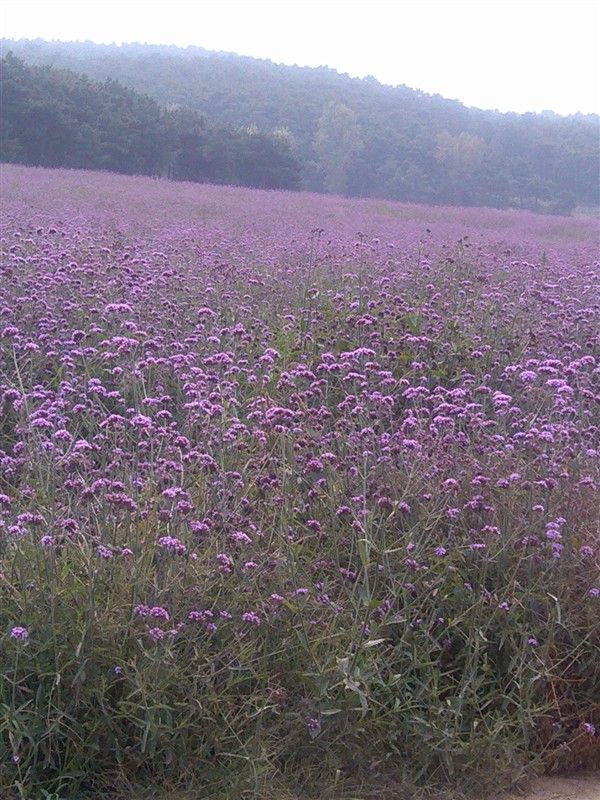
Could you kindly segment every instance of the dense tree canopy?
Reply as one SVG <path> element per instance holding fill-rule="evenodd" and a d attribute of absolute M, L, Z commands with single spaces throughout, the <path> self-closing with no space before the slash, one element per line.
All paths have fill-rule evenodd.
<path fill-rule="evenodd" d="M 384 86 L 373 78 L 355 79 L 330 69 L 290 67 L 236 55 L 210 52 L 202 49 L 132 44 L 123 46 L 86 43 L 53 43 L 38 41 L 3 42 L 27 62 L 74 69 L 98 80 L 115 79 L 139 92 L 145 92 L 164 107 L 186 108 L 206 118 L 215 126 L 229 126 L 230 136 L 212 142 L 208 151 L 231 147 L 241 128 L 266 135 L 271 142 L 245 139 L 247 158 L 230 158 L 228 167 L 215 177 L 215 163 L 206 155 L 211 180 L 228 180 L 232 171 L 254 162 L 249 154 L 277 145 L 286 175 L 296 157 L 301 165 L 301 188 L 317 191 L 334 191 L 355 196 L 375 196 L 432 203 L 525 207 L 541 211 L 566 211 L 577 205 L 600 206 L 598 146 L 600 121 L 597 115 L 560 116 L 550 113 L 517 115 L 468 108 L 459 103 L 401 86 Z M 344 135 L 335 136 L 335 125 L 347 122 Z"/>
<path fill-rule="evenodd" d="M 2 130 L 0 141 L 0 158 L 4 161 L 44 166 L 98 169 L 130 174 L 163 175 L 179 180 L 205 181 L 269 188 L 297 188 L 299 184 L 299 165 L 285 139 L 279 136 L 224 126 L 209 128 L 198 113 L 173 107 L 164 111 L 156 101 L 107 78 L 101 83 L 71 71 L 44 66 L 29 66 L 10 53 L 1 61 Z"/>

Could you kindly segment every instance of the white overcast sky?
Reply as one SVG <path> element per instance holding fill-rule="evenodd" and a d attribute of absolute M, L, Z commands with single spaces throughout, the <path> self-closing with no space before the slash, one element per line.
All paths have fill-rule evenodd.
<path fill-rule="evenodd" d="M 550 109 L 559 113 L 600 112 L 600 0 L 319 0 L 114 0 L 3 0 L 0 10 L 1 35 L 8 38 L 36 38 L 106 42 L 141 42 L 196 46 L 270 59 L 280 63 L 313 66 L 326 65 L 358 77 L 371 74 L 384 83 L 402 84 L 463 101 L 467 105 L 520 112 Z"/>

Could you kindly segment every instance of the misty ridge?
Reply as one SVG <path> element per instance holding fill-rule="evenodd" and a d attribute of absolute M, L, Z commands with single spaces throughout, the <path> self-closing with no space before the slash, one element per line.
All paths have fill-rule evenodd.
<path fill-rule="evenodd" d="M 371 77 L 356 79 L 327 68 L 302 68 L 198 48 L 133 44 L 111 45 L 3 39 L 2 44 L 2 126 L 0 161 L 31 165 L 96 169 L 210 183 L 297 190 L 433 204 L 527 209 L 545 213 L 566 213 L 600 206 L 598 141 L 600 120 L 597 115 L 516 114 L 481 110 L 402 86 L 386 86 Z"/>

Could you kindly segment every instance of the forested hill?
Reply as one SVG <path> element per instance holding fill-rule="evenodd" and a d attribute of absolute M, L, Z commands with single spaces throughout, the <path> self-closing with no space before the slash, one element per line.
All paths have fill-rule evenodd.
<path fill-rule="evenodd" d="M 111 79 L 100 82 L 71 71 L 45 66 L 31 66 L 9 53 L 0 63 L 1 109 L 0 160 L 39 166 L 83 168 L 133 174 L 165 176 L 178 180 L 205 181 L 263 188 L 299 188 L 300 166 L 285 138 L 252 130 L 241 130 L 228 126 L 209 126 L 198 113 L 183 109 L 164 109 L 154 100 Z"/>
<path fill-rule="evenodd" d="M 150 96 L 165 108 L 188 108 L 201 115 L 213 126 L 223 124 L 268 135 L 288 144 L 301 164 L 301 185 L 304 189 L 431 203 L 524 207 L 542 211 L 567 211 L 576 206 L 600 206 L 598 143 L 600 119 L 596 115 L 561 117 L 550 113 L 517 115 L 468 108 L 457 102 L 404 87 L 386 87 L 372 78 L 354 79 L 325 68 L 312 69 L 279 65 L 266 61 L 194 48 L 185 49 L 148 45 L 111 45 L 4 40 L 3 47 L 29 62 L 73 69 L 98 80 L 113 79 Z"/>

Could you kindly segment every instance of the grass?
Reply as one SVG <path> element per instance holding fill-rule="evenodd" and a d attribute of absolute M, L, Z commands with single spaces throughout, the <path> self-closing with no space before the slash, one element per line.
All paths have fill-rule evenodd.
<path fill-rule="evenodd" d="M 586 253 L 550 252 L 534 263 L 539 244 L 508 255 L 492 237 L 483 250 L 442 234 L 423 250 L 411 231 L 391 249 L 362 235 L 335 239 L 274 224 L 279 195 L 257 196 L 254 230 L 239 231 L 248 211 L 245 192 L 223 192 L 223 220 L 201 230 L 143 217 L 117 193 L 138 185 L 122 179 L 100 201 L 122 210 L 118 236 L 96 207 L 82 208 L 76 222 L 40 226 L 18 205 L 5 218 L 0 296 L 0 459 L 0 783 L 7 797 L 23 800 L 187 793 L 196 798 L 297 798 L 477 796 L 535 773 L 598 763 L 600 716 L 599 515 L 598 278 Z M 59 183 L 37 214 L 67 203 Z M 171 209 L 173 187 L 151 186 Z"/>

